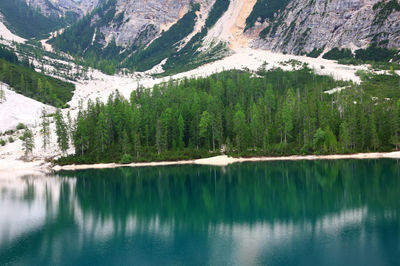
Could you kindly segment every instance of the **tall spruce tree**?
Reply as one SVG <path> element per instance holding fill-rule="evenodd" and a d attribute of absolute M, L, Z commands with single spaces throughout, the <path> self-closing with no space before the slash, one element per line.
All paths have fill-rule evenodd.
<path fill-rule="evenodd" d="M 55 115 L 56 133 L 57 137 L 57 141 L 59 148 L 64 155 L 69 148 L 69 142 L 68 129 L 61 112 L 58 108 Z"/>
<path fill-rule="evenodd" d="M 48 116 L 47 112 L 45 108 L 43 108 L 41 114 L 41 124 L 42 142 L 42 147 L 44 151 L 46 151 L 50 143 L 50 120 Z"/>
<path fill-rule="evenodd" d="M 33 134 L 31 130 L 27 128 L 25 128 L 25 130 L 21 138 L 22 140 L 22 148 L 24 152 L 25 161 L 29 159 L 29 155 L 32 154 L 33 150 L 35 146 L 35 143 Z"/>

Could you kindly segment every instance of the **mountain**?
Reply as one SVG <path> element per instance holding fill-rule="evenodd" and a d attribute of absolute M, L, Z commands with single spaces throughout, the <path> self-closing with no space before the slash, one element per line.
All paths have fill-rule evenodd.
<path fill-rule="evenodd" d="M 229 0 L 202 0 L 198 1 L 182 0 L 178 1 L 160 0 L 140 0 L 136 1 L 110 0 L 75 24 L 68 28 L 60 35 L 51 41 L 54 46 L 63 51 L 83 58 L 91 65 L 110 72 L 116 66 L 141 71 L 148 70 L 159 64 L 164 60 L 170 59 L 174 62 L 167 62 L 166 65 L 174 65 L 176 61 L 183 57 L 190 57 L 193 64 L 195 58 L 199 59 L 196 65 L 206 62 L 211 56 L 212 49 L 207 50 L 208 57 L 198 49 L 203 46 L 202 41 L 206 36 L 208 31 L 229 7 Z"/>
<path fill-rule="evenodd" d="M 25 0 L 27 4 L 36 8 L 40 9 L 41 13 L 48 17 L 54 15 L 61 17 L 67 16 L 80 18 L 87 14 L 99 5 L 104 0 Z"/>
<path fill-rule="evenodd" d="M 33 15 L 32 21 L 47 26 L 39 31 L 30 29 L 36 24 L 22 25 L 11 16 L 5 16 L 5 21 L 25 38 L 38 36 L 44 32 L 65 26 L 65 31 L 49 41 L 56 49 L 69 54 L 80 60 L 82 64 L 100 69 L 106 73 L 112 74 L 121 69 L 127 69 L 133 71 L 144 71 L 153 69 L 164 70 L 165 74 L 181 72 L 221 58 L 240 48 L 248 47 L 300 55 L 309 55 L 315 57 L 328 53 L 328 59 L 361 58 L 354 53 L 371 47 L 375 48 L 364 53 L 363 59 L 372 59 L 371 53 L 387 54 L 384 61 L 396 59 L 396 53 L 376 49 L 396 49 L 400 47 L 400 5 L 398 0 L 232 0 L 181 0 L 177 1 L 163 0 L 16 0 L 21 6 L 25 5 Z M 4 0 L 0 7 L 6 3 L 15 1 Z"/>
<path fill-rule="evenodd" d="M 246 34 L 256 37 L 252 45 L 255 48 L 268 49 L 297 54 L 309 53 L 315 49 L 329 50 L 335 47 L 342 47 L 353 49 L 365 48 L 371 45 L 375 45 L 387 48 L 400 48 L 400 5 L 397 0 L 384 1 L 376 0 L 330 0 L 293 0 L 291 1 L 281 1 L 281 5 L 276 7 L 276 12 L 260 15 L 252 27 L 254 19 L 249 21 L 250 28 Z M 257 5 L 263 2 L 274 2 L 272 1 L 258 1 Z"/>
<path fill-rule="evenodd" d="M 71 24 L 75 22 L 93 9 L 104 0 L 20 0 L 0 0 L 0 19 L 13 33 L 25 38 L 44 38 L 51 32 Z"/>

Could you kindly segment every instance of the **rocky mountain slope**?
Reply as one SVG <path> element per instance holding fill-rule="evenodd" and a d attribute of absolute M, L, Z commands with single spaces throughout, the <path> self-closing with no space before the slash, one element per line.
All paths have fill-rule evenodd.
<path fill-rule="evenodd" d="M 91 11 L 104 1 L 102 0 L 25 0 L 27 4 L 36 8 L 40 9 L 40 12 L 47 16 L 55 15 L 61 17 L 65 16 L 69 13 L 70 15 L 75 16 L 80 18 L 87 14 L 87 13 Z"/>
<path fill-rule="evenodd" d="M 315 49 L 324 49 L 326 51 L 334 47 L 346 47 L 351 49 L 364 48 L 372 44 L 389 48 L 396 48 L 400 47 L 400 5 L 397 0 L 295 0 L 291 0 L 284 9 L 276 12 L 273 17 L 267 18 L 263 21 L 259 19 L 247 33 L 250 36 L 255 37 L 252 46 L 256 48 L 267 49 L 297 54 L 306 53 L 310 52 Z"/>
<path fill-rule="evenodd" d="M 24 1 L 49 18 L 56 16 L 66 19 L 73 15 L 82 19 L 68 27 L 64 33 L 49 41 L 55 48 L 81 59 L 88 65 L 109 73 L 122 69 L 145 71 L 153 68 L 179 72 L 220 58 L 235 50 L 248 47 L 294 54 L 307 54 L 313 51 L 316 56 L 335 48 L 349 48 L 353 51 L 371 46 L 377 46 L 391 49 L 400 47 L 400 5 L 398 0 L 179 0 L 175 1 L 167 0 L 16 0 Z"/>

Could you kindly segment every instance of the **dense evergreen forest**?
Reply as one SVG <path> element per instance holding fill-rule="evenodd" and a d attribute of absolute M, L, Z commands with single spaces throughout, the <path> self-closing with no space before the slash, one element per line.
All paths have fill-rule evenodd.
<path fill-rule="evenodd" d="M 15 53 L 3 46 L 0 46 L 0 81 L 1 81 L 9 85 L 17 92 L 21 94 L 34 99 L 43 103 L 49 104 L 60 108 L 64 107 L 67 102 L 71 100 L 75 86 L 71 83 L 65 82 L 61 80 L 36 72 L 32 64 L 27 59 L 20 61 Z"/>
<path fill-rule="evenodd" d="M 302 69 L 288 72 L 278 69 L 267 71 L 261 70 L 256 73 L 234 71 L 219 73 L 207 78 L 187 79 L 166 83 L 150 89 L 139 89 L 133 92 L 129 100 L 120 96 L 118 92 L 111 96 L 106 104 L 99 101 L 89 102 L 86 108 L 81 107 L 76 121 L 68 123 L 59 112 L 56 117 L 59 141 L 67 151 L 69 135 L 76 150 L 76 155 L 59 159 L 58 164 L 76 163 L 119 162 L 170 160 L 206 157 L 220 153 L 221 147 L 228 155 L 243 156 L 346 153 L 377 151 L 389 151 L 400 147 L 400 105 L 399 96 L 400 77 L 394 74 L 390 76 L 364 74 L 362 86 L 346 82 L 336 81 L 330 77 L 317 75 L 305 65 Z M 349 87 L 338 93 L 329 94 L 323 92 L 337 87 Z M 392 97 L 387 99 L 389 92 Z M 380 84 L 377 90 L 376 83 Z"/>
<path fill-rule="evenodd" d="M 30 38 L 35 37 L 42 38 L 49 35 L 49 33 L 70 23 L 77 19 L 76 14 L 69 14 L 64 18 L 59 18 L 55 16 L 47 17 L 40 13 L 40 11 L 35 9 L 34 7 L 28 6 L 25 0 L 0 0 L 0 13 L 4 16 L 8 26 L 13 32 L 22 37 L 26 38 Z"/>
<path fill-rule="evenodd" d="M 342 48 L 344 49 L 334 48 L 323 55 L 324 59 L 334 60 L 338 60 L 341 64 L 361 64 L 378 62 L 391 63 L 392 66 L 399 65 L 392 62 L 400 62 L 400 54 L 399 50 L 395 49 L 390 49 L 379 47 L 375 45 L 372 45 L 365 49 L 357 49 L 354 53 L 354 55 L 350 49 Z M 312 54 L 310 52 L 310 57 Z"/>

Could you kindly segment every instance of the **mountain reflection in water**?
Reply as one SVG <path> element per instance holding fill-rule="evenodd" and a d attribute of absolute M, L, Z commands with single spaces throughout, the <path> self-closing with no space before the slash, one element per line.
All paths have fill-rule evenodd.
<path fill-rule="evenodd" d="M 0 178 L 0 264 L 40 264 L 85 265 L 89 264 L 182 265 L 251 265 L 255 264 L 282 265 L 371 265 L 396 265 L 400 259 L 400 167 L 396 160 L 342 160 L 338 161 L 314 161 L 247 163 L 232 165 L 226 168 L 193 165 L 162 167 L 108 169 L 58 173 L 54 175 Z"/>

